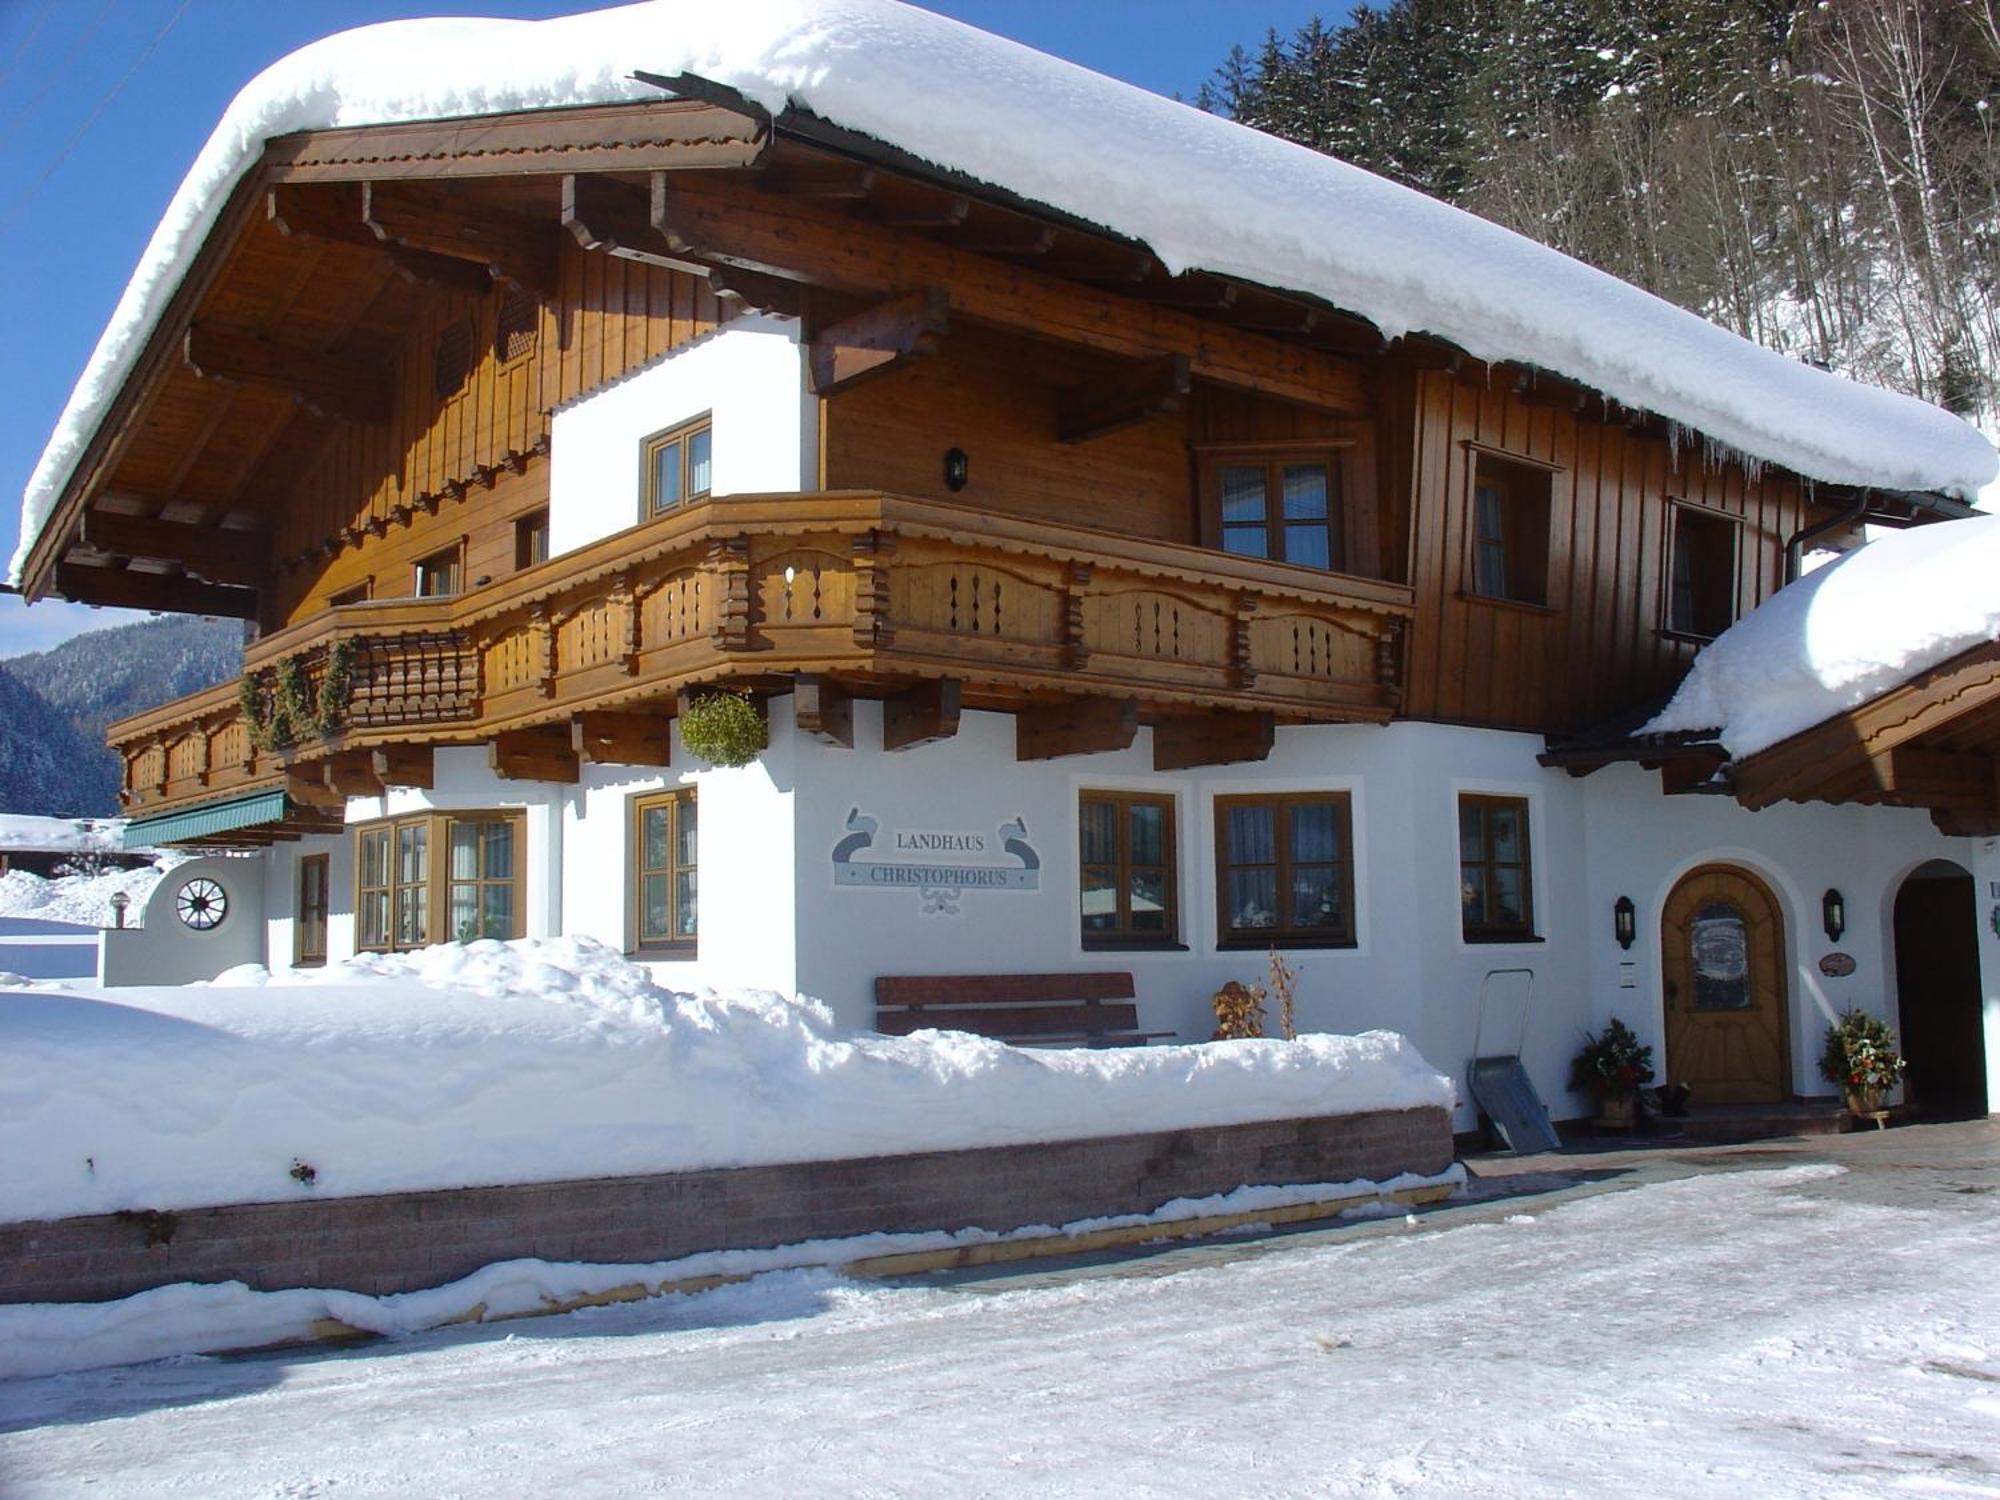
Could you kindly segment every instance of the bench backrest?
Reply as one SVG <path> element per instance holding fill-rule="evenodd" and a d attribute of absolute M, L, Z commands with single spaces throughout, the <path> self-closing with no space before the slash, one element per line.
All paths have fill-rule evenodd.
<path fill-rule="evenodd" d="M 1031 1039 L 1061 1036 L 1097 1037 L 1137 1031 L 1134 979 L 1130 972 L 1094 971 L 1081 973 L 1041 974 L 883 976 L 876 979 L 877 1029 L 893 1036 L 928 1028 L 959 1030 L 1003 1040 Z"/>

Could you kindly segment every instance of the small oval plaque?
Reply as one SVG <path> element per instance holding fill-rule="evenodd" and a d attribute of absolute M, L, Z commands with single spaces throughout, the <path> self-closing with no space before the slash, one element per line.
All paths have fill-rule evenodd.
<path fill-rule="evenodd" d="M 1818 966 L 1822 974 L 1828 977 L 1846 977 L 1856 973 L 1856 959 L 1844 952 L 1834 952 L 1821 957 Z"/>

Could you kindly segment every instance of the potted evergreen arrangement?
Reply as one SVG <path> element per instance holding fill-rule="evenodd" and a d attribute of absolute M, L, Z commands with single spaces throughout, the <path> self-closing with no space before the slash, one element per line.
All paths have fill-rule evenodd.
<path fill-rule="evenodd" d="M 1573 1061 L 1569 1085 L 1573 1090 L 1591 1093 L 1598 1103 L 1597 1125 L 1630 1130 L 1637 1124 L 1639 1089 L 1654 1078 L 1651 1046 L 1642 1044 L 1633 1031 L 1614 1015 L 1601 1033 L 1585 1035 L 1585 1044 Z"/>
<path fill-rule="evenodd" d="M 1858 1118 L 1873 1118 L 1879 1126 L 1885 1121 L 1884 1095 L 1899 1082 L 1906 1065 L 1897 1048 L 1895 1036 L 1885 1022 L 1857 1008 L 1848 1010 L 1828 1029 L 1820 1063 L 1822 1076 L 1842 1089 L 1847 1109 Z"/>

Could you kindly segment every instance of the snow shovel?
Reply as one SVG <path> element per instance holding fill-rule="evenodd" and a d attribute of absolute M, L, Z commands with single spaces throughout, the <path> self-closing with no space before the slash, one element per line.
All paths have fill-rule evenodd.
<path fill-rule="evenodd" d="M 1468 1085 L 1475 1103 L 1501 1134 L 1509 1149 L 1516 1154 L 1557 1150 L 1561 1144 L 1547 1110 L 1529 1078 L 1521 1058 L 1535 977 L 1532 968 L 1489 970 L 1481 983 L 1474 1053 L 1468 1072 Z M 1495 980 L 1507 981 L 1496 988 Z"/>

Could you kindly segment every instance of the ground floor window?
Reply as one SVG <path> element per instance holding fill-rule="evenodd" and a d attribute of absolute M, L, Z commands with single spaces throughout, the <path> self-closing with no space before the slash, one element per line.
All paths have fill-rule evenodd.
<path fill-rule="evenodd" d="M 693 948 L 698 936 L 698 835 L 697 804 L 692 787 L 634 799 L 634 847 L 637 947 L 644 949 Z"/>
<path fill-rule="evenodd" d="M 1529 804 L 1526 798 L 1467 794 L 1459 797 L 1459 824 L 1461 847 L 1461 890 L 1463 934 L 1467 941 L 1504 941 L 1533 937 L 1532 874 L 1529 835 Z"/>
<path fill-rule="evenodd" d="M 1114 948 L 1170 945 L 1177 939 L 1174 803 L 1169 795 L 1084 790 L 1079 794 L 1081 934 L 1085 948 Z"/>
<path fill-rule="evenodd" d="M 327 937 L 330 879 L 330 858 L 327 854 L 306 855 L 300 859 L 296 924 L 295 963 L 299 966 L 313 966 L 325 964 L 328 954 Z"/>
<path fill-rule="evenodd" d="M 1347 946 L 1354 942 L 1351 800 L 1346 792 L 1217 797 L 1215 804 L 1220 928 L 1218 938 L 1220 947 L 1307 946 Z"/>
<path fill-rule="evenodd" d="M 363 950 L 396 951 L 424 946 L 433 941 L 520 936 L 520 818 L 517 813 L 427 813 L 357 828 L 357 947 Z M 443 881 L 432 879 L 431 852 L 435 845 L 447 849 L 447 862 Z"/>

